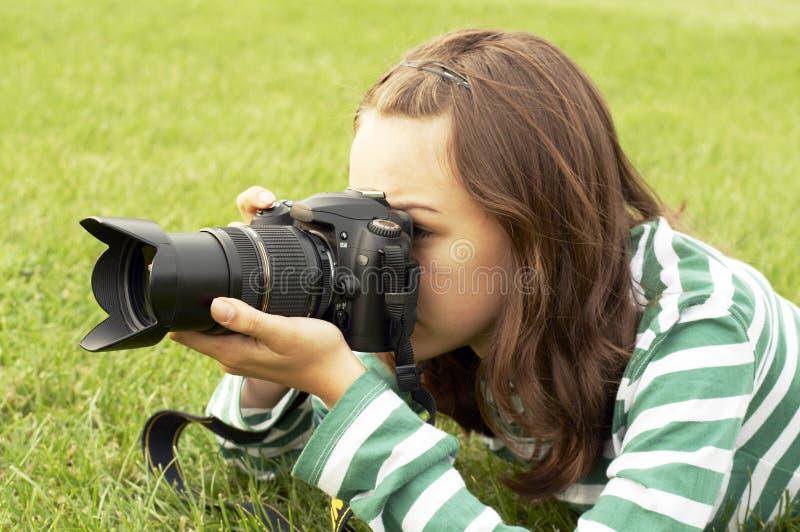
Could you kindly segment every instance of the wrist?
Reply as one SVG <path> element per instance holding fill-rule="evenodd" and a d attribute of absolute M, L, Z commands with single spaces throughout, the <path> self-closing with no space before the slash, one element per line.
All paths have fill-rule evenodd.
<path fill-rule="evenodd" d="M 240 408 L 256 408 L 267 409 L 275 407 L 280 400 L 290 389 L 286 386 L 268 381 L 249 377 L 244 379 L 241 390 L 240 401 Z"/>
<path fill-rule="evenodd" d="M 368 370 L 349 348 L 339 358 L 341 362 L 332 374 L 328 375 L 325 381 L 326 385 L 325 389 L 316 394 L 330 411 L 351 385 Z"/>

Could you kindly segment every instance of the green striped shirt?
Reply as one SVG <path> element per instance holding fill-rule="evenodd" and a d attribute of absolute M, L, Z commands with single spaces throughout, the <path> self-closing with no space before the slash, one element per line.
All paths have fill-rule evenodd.
<path fill-rule="evenodd" d="M 631 234 L 632 297 L 642 309 L 635 347 L 617 392 L 612 431 L 600 460 L 586 477 L 557 496 L 581 511 L 578 530 L 687 530 L 749 528 L 786 510 L 786 502 L 796 500 L 800 481 L 800 371 L 798 367 L 799 308 L 777 295 L 759 272 L 674 229 L 662 218 L 635 227 Z M 351 504 L 354 512 L 376 530 L 520 530 L 503 524 L 497 513 L 471 496 L 453 465 L 459 442 L 454 437 L 426 424 L 392 387 L 392 376 L 372 354 L 357 353 L 370 369 L 351 386 L 329 413 L 319 401 L 309 399 L 301 407 L 286 411 L 297 392 L 290 392 L 273 410 L 240 410 L 241 377 L 225 376 L 210 401 L 208 413 L 244 430 L 273 429 L 262 443 L 239 447 L 222 441 L 222 450 L 227 459 L 270 476 L 277 458 L 295 462 L 292 474 Z M 497 440 L 485 439 L 491 451 L 512 454 Z M 518 435 L 516 450 L 523 453 L 532 441 Z"/>

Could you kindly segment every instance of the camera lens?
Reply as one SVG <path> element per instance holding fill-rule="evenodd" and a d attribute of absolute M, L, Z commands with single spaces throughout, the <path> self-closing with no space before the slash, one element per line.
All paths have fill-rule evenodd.
<path fill-rule="evenodd" d="M 149 299 L 149 283 L 150 279 L 148 265 L 152 266 L 152 260 L 155 255 L 156 249 L 152 246 L 136 243 L 132 243 L 127 254 L 125 282 L 122 286 L 128 311 L 124 315 L 134 327 L 142 328 L 152 325 L 156 320 Z"/>
<path fill-rule="evenodd" d="M 325 240 L 314 234 L 300 230 L 293 226 L 279 225 L 228 227 L 211 230 L 219 239 L 229 258 L 231 267 L 240 266 L 241 290 L 236 290 L 238 283 L 233 282 L 234 291 L 240 294 L 234 296 L 265 312 L 289 316 L 321 317 L 327 311 L 331 296 L 332 256 Z M 226 238 L 233 242 L 236 252 L 232 254 Z"/>
<path fill-rule="evenodd" d="M 91 217 L 80 222 L 86 229 L 109 246 L 96 263 L 92 277 L 92 289 L 99 304 L 110 316 L 97 326 L 80 343 L 89 351 L 124 349 L 156 344 L 169 330 L 195 330 L 215 333 L 226 331 L 211 318 L 209 307 L 213 298 L 220 296 L 235 297 L 262 311 L 281 315 L 323 318 L 329 314 L 332 298 L 333 256 L 324 237 L 289 225 L 271 225 L 209 228 L 193 233 L 166 233 L 156 224 L 147 220 Z"/>
<path fill-rule="evenodd" d="M 151 275 L 153 266 L 153 262 L 156 252 L 156 248 L 152 246 L 147 245 L 142 247 L 141 251 L 144 264 L 143 272 L 144 276 L 143 290 L 144 294 L 144 307 L 149 310 L 152 315 L 152 305 L 150 293 L 151 293 Z"/>
<path fill-rule="evenodd" d="M 212 227 L 193 233 L 175 233 L 166 235 L 171 245 L 157 248 L 145 245 L 135 257 L 128 276 L 130 305 L 138 319 L 144 322 L 151 316 L 170 326 L 171 330 L 202 330 L 210 332 L 224 332 L 210 317 L 209 306 L 214 297 L 223 296 L 237 298 L 262 311 L 288 316 L 303 316 L 320 317 L 328 308 L 323 304 L 324 278 L 330 276 L 328 247 L 321 238 L 290 226 L 270 226 Z M 313 283 L 308 284 L 309 272 L 317 272 Z"/>

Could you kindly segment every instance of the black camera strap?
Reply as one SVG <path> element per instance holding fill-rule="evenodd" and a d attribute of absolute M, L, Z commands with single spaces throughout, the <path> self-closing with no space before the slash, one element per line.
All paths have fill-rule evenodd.
<path fill-rule="evenodd" d="M 398 245 L 386 245 L 382 256 L 384 272 L 387 280 L 384 294 L 385 308 L 390 320 L 390 337 L 397 338 L 395 345 L 395 375 L 400 392 L 409 392 L 413 400 L 420 404 L 429 414 L 427 423 L 435 424 L 436 411 L 435 400 L 428 390 L 421 386 L 420 371 L 415 365 L 413 348 L 410 339 L 415 324 L 420 270 L 416 261 L 407 261 L 402 247 Z M 161 471 L 166 481 L 179 493 L 201 499 L 197 491 L 188 489 L 176 460 L 175 451 L 184 428 L 193 423 L 199 424 L 219 436 L 237 444 L 250 444 L 259 442 L 266 436 L 270 429 L 258 432 L 245 431 L 227 425 L 215 417 L 201 417 L 174 410 L 164 410 L 155 413 L 146 421 L 141 438 L 142 450 L 150 470 L 158 475 Z M 277 531 L 300 530 L 275 508 L 267 503 L 227 502 L 223 506 L 257 517 L 267 529 Z M 353 514 L 349 506 L 339 499 L 332 498 L 330 504 L 333 532 L 343 532 L 353 530 L 347 523 Z M 307 394 L 301 392 L 289 408 L 294 409 L 306 399 Z"/>
<path fill-rule="evenodd" d="M 421 385 L 420 378 L 421 371 L 416 367 L 413 349 L 410 339 L 415 324 L 418 295 L 420 270 L 416 261 L 407 262 L 402 247 L 398 245 L 388 245 L 383 248 L 382 261 L 382 276 L 388 281 L 384 295 L 386 311 L 390 319 L 390 335 L 398 334 L 395 349 L 395 376 L 400 392 L 410 392 L 412 399 L 422 406 L 429 414 L 427 423 L 434 425 L 436 416 L 436 408 L 435 401 L 431 393 Z M 350 507 L 338 499 L 332 497 L 330 506 L 334 532 L 342 532 L 347 530 L 347 523 L 352 515 Z"/>
<path fill-rule="evenodd" d="M 385 293 L 385 306 L 391 321 L 390 331 L 393 335 L 396 331 L 398 338 L 394 351 L 395 357 L 395 375 L 400 392 L 410 392 L 413 399 L 428 411 L 430 425 L 435 423 L 436 409 L 435 402 L 429 391 L 420 385 L 420 370 L 416 367 L 413 349 L 410 339 L 415 324 L 418 295 L 420 270 L 416 261 L 407 263 L 401 245 L 388 245 L 384 247 L 383 260 L 384 274 L 387 274 L 388 289 Z"/>
<path fill-rule="evenodd" d="M 145 424 L 141 437 L 142 451 L 150 470 L 156 475 L 163 474 L 164 479 L 180 494 L 192 497 L 200 501 L 200 494 L 195 490 L 187 487 L 175 455 L 181 434 L 186 427 L 193 423 L 199 424 L 218 436 L 238 444 L 252 444 L 262 440 L 270 429 L 258 432 L 244 431 L 231 426 L 214 417 L 202 417 L 175 410 L 162 410 L 152 415 Z M 230 509 L 254 516 L 259 519 L 266 529 L 280 532 L 300 529 L 294 525 L 279 511 L 267 503 L 234 502 L 224 501 L 224 506 Z M 297 408 L 306 398 L 308 394 L 300 393 L 289 408 Z M 212 508 L 218 505 L 207 504 Z"/>

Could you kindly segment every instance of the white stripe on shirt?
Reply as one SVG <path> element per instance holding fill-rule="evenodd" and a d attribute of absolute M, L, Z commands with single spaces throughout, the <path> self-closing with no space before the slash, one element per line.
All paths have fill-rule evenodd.
<path fill-rule="evenodd" d="M 642 376 L 633 382 L 626 378 L 621 379 L 617 400 L 623 400 L 624 413 L 628 413 L 635 396 L 646 388 L 657 377 L 674 372 L 711 367 L 721 367 L 739 365 L 754 362 L 754 354 L 752 344 L 748 342 L 739 344 L 728 344 L 713 346 L 702 346 L 674 352 L 663 358 L 650 363 Z"/>
<path fill-rule="evenodd" d="M 660 278 L 665 288 L 659 301 L 661 309 L 657 316 L 660 332 L 668 330 L 677 320 L 679 316 L 678 302 L 679 296 L 682 292 L 679 266 L 678 268 L 679 258 L 672 246 L 673 242 L 672 233 L 667 223 L 660 222 L 656 229 L 653 244 L 654 253 L 661 267 Z"/>
<path fill-rule="evenodd" d="M 409 509 L 401 525 L 402 531 L 422 531 L 433 516 L 449 499 L 465 486 L 464 482 L 458 472 L 452 468 L 447 470 L 436 480 L 432 483 L 419 495 L 414 503 Z"/>
<path fill-rule="evenodd" d="M 756 310 L 761 308 L 765 314 L 764 319 L 757 330 L 752 330 L 755 325 L 755 318 L 748 331 L 751 341 L 757 343 L 763 331 L 764 321 L 768 320 L 772 327 L 770 327 L 766 346 L 762 354 L 761 360 L 756 371 L 754 385 L 754 390 L 760 389 L 764 379 L 772 365 L 776 354 L 780 330 L 777 325 L 779 312 L 775 297 L 764 297 L 772 289 L 768 281 L 756 270 L 744 263 L 732 260 L 738 268 L 739 275 L 747 284 L 753 292 L 756 303 Z M 767 305 L 762 305 L 765 300 Z"/>
<path fill-rule="evenodd" d="M 644 253 L 651 229 L 649 225 L 644 225 L 642 234 L 639 241 L 637 249 L 630 262 L 633 283 L 632 292 L 637 303 L 642 307 L 647 305 L 648 301 L 644 294 L 641 284 L 643 273 Z"/>
<path fill-rule="evenodd" d="M 356 418 L 336 444 L 319 477 L 318 486 L 331 496 L 337 496 L 343 480 L 353 458 L 370 435 L 375 432 L 394 411 L 405 404 L 392 390 L 386 390 L 371 401 L 368 405 Z"/>
<path fill-rule="evenodd" d="M 704 319 L 714 318 L 726 316 L 733 302 L 734 287 L 732 275 L 730 269 L 724 266 L 716 259 L 709 257 L 708 262 L 709 273 L 713 284 L 712 295 L 703 303 L 694 305 L 685 309 L 680 316 L 679 323 L 684 323 Z"/>
<path fill-rule="evenodd" d="M 577 531 L 580 532 L 617 532 L 617 531 L 607 526 L 597 522 L 589 520 L 583 517 L 578 519 L 577 527 Z"/>
<path fill-rule="evenodd" d="M 647 351 L 649 349 L 656 337 L 656 333 L 651 329 L 648 329 L 641 333 L 637 333 L 636 340 L 635 349 L 639 349 L 643 351 Z"/>
<path fill-rule="evenodd" d="M 717 345 L 706 345 L 673 352 L 661 359 L 651 362 L 638 380 L 638 387 L 634 381 L 633 386 L 638 394 L 642 393 L 656 378 L 673 373 L 691 370 L 752 364 L 754 360 L 754 354 L 750 342 L 742 342 L 744 343 Z"/>
<path fill-rule="evenodd" d="M 418 458 L 423 454 L 431 449 L 449 434 L 434 428 L 428 424 L 424 424 L 407 438 L 396 445 L 390 454 L 381 465 L 374 484 L 375 488 L 352 497 L 351 502 L 370 496 L 391 473 Z"/>
<path fill-rule="evenodd" d="M 471 522 L 464 532 L 485 532 L 490 531 L 502 523 L 500 516 L 491 507 L 486 507 L 476 519 Z"/>
<path fill-rule="evenodd" d="M 447 436 L 448 434 L 435 428 L 428 424 L 424 424 L 407 438 L 395 446 L 391 454 L 384 462 L 378 472 L 375 485 L 377 486 L 390 474 L 399 468 L 409 463 L 423 454 L 423 453 L 432 448 Z"/>
<path fill-rule="evenodd" d="M 675 463 L 686 464 L 715 471 L 724 474 L 731 466 L 733 458 L 733 451 L 711 446 L 707 446 L 694 451 L 655 451 L 623 453 L 612 462 L 606 471 L 609 478 L 617 476 L 620 471 L 635 469 L 647 469 Z"/>
<path fill-rule="evenodd" d="M 672 422 L 688 422 L 713 421 L 743 417 L 750 398 L 750 394 L 744 395 L 720 398 L 704 399 L 695 399 L 667 404 L 647 409 L 640 413 L 628 427 L 623 444 L 623 449 L 637 436 L 647 431 L 661 428 Z"/>
<path fill-rule="evenodd" d="M 800 490 L 800 473 L 796 473 L 792 477 L 787 486 L 788 496 L 788 501 L 794 501 Z M 781 511 L 786 513 L 788 509 L 784 499 L 778 504 L 776 505 L 770 516 L 769 521 L 773 521 Z"/>
<path fill-rule="evenodd" d="M 797 410 L 785 429 L 765 454 L 758 462 L 752 475 L 750 491 L 750 500 L 759 502 L 770 475 L 775 468 L 774 464 L 778 463 L 798 437 L 798 427 L 800 427 L 800 410 Z M 747 505 L 743 504 L 739 508 L 738 512 L 739 522 L 744 523 L 747 517 L 748 511 Z"/>
<path fill-rule="evenodd" d="M 627 413 L 633 400 L 639 381 L 638 379 L 632 383 L 629 378 L 623 377 L 620 382 L 616 399 L 623 401 L 623 411 Z M 615 444 L 615 450 L 619 450 L 616 446 L 616 441 Z"/>
<path fill-rule="evenodd" d="M 786 344 L 786 355 L 783 367 L 778 378 L 765 399 L 761 403 L 756 410 L 742 426 L 737 442 L 737 447 L 741 447 L 748 442 L 751 437 L 756 434 L 769 417 L 778 407 L 788 392 L 793 382 L 797 378 L 796 373 L 798 361 L 798 352 L 797 339 L 795 335 L 796 327 L 792 310 L 785 300 L 779 300 L 780 312 L 786 332 L 785 338 Z"/>
<path fill-rule="evenodd" d="M 800 410 L 797 410 L 782 432 L 758 462 L 752 475 L 751 488 L 751 500 L 757 501 L 760 499 L 774 465 L 778 464 L 793 443 L 797 439 L 800 425 Z M 798 339 L 793 316 L 790 306 L 782 299 L 780 302 L 786 333 L 785 337 L 787 362 L 784 367 L 784 372 L 791 372 L 791 377 L 795 377 L 798 355 Z M 740 522 L 744 522 L 748 508 L 743 504 L 739 509 Z M 791 384 L 791 379 L 784 392 L 778 401 L 782 401 L 785 394 Z M 764 404 L 772 398 L 772 393 L 764 400 Z M 778 387 L 778 382 L 773 390 Z"/>
<path fill-rule="evenodd" d="M 753 301 L 753 318 L 750 322 L 750 327 L 747 328 L 747 336 L 753 344 L 753 352 L 758 345 L 758 340 L 764 328 L 764 324 L 767 319 L 764 302 L 764 297 L 762 292 L 753 276 L 752 269 L 744 263 L 734 259 L 728 259 L 726 262 L 730 268 L 734 271 L 739 279 L 749 288 L 752 293 Z"/>
<path fill-rule="evenodd" d="M 651 488 L 646 488 L 637 482 L 626 478 L 614 478 L 609 481 L 603 493 L 603 497 L 608 495 L 621 498 L 647 510 L 664 515 L 674 520 L 700 529 L 704 528 L 711 516 L 711 506 L 682 496 Z"/>
<path fill-rule="evenodd" d="M 385 527 L 383 523 L 383 511 L 380 514 L 368 523 L 369 528 L 374 532 L 385 532 Z"/>

